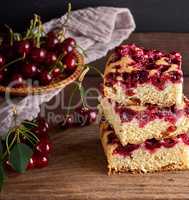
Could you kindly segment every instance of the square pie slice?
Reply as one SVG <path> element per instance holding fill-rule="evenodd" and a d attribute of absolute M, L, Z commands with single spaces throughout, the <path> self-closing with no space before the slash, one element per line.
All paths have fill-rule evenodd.
<path fill-rule="evenodd" d="M 143 172 L 143 173 L 159 171 L 170 170 L 181 170 L 189 168 L 189 136 L 186 134 L 181 134 L 181 135 L 171 139 L 166 139 L 159 141 L 154 139 L 148 140 L 143 143 L 139 144 L 127 144 L 126 146 L 122 146 L 115 134 L 113 129 L 111 127 L 107 122 L 101 122 L 100 127 L 100 136 L 103 147 L 107 158 L 108 163 L 109 175 L 113 172 L 131 172 L 138 173 Z"/>
<path fill-rule="evenodd" d="M 135 45 L 121 45 L 115 49 L 109 58 L 105 68 L 104 76 L 103 93 L 106 97 L 116 101 L 123 104 L 127 105 L 137 101 L 143 105 L 147 103 L 155 104 L 161 107 L 169 107 L 173 105 L 178 105 L 182 104 L 182 94 L 183 90 L 182 86 L 183 82 L 183 73 L 181 69 L 181 65 L 182 59 L 180 53 L 173 52 L 168 54 L 155 50 L 150 50 L 139 47 Z"/>
<path fill-rule="evenodd" d="M 140 106 L 142 105 L 135 105 L 137 106 L 132 105 L 128 106 L 120 104 L 112 100 L 105 97 L 99 98 L 100 104 L 100 108 L 106 120 L 111 124 L 115 131 L 116 136 L 118 137 L 122 145 L 126 145 L 128 143 L 139 144 L 145 141 L 145 140 L 154 138 L 158 140 L 164 138 L 174 137 L 183 132 L 187 132 L 189 129 L 189 101 L 185 98 L 182 106 L 178 107 L 175 106 L 162 108 L 152 105 Z"/>

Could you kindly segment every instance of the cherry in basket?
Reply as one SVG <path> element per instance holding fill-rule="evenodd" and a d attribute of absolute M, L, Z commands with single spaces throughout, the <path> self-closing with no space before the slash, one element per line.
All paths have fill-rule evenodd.
<path fill-rule="evenodd" d="M 2 41 L 0 47 L 0 84 L 6 86 L 19 88 L 22 87 L 26 87 L 30 83 L 37 82 L 39 86 L 44 86 L 48 85 L 53 82 L 64 78 L 73 73 L 77 67 L 78 62 L 77 57 L 75 54 L 76 46 L 76 41 L 72 37 L 61 40 L 58 34 L 52 31 L 48 33 L 45 32 L 41 21 L 39 16 L 35 15 L 33 20 L 31 22 L 30 27 L 24 34 L 18 33 L 14 33 L 8 26 L 11 36 L 2 38 Z M 3 73 L 6 71 L 8 73 Z"/>

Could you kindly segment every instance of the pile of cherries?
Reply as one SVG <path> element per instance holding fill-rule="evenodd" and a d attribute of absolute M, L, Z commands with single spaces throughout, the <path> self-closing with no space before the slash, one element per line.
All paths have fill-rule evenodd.
<path fill-rule="evenodd" d="M 32 38 L 26 38 L 16 41 L 11 42 L 9 37 L 4 37 L 0 46 L 0 84 L 2 85 L 14 87 L 26 87 L 30 83 L 34 86 L 41 85 L 45 86 L 58 79 L 63 79 L 73 73 L 77 66 L 78 61 L 74 50 L 76 47 L 76 42 L 72 37 L 66 38 L 62 43 L 58 38 L 57 34 L 53 31 L 40 38 L 39 44 L 37 46 L 36 40 Z"/>
<path fill-rule="evenodd" d="M 48 135 L 49 125 L 43 118 L 38 118 L 37 123 L 37 127 L 35 127 L 32 131 L 38 138 L 39 139 L 38 143 L 34 146 L 34 153 L 30 159 L 29 163 L 28 164 L 27 169 L 40 168 L 46 167 L 48 164 L 48 156 L 52 149 L 52 143 L 51 143 Z"/>
<path fill-rule="evenodd" d="M 42 168 L 47 166 L 48 164 L 48 156 L 52 149 L 52 144 L 49 138 L 48 134 L 49 128 L 49 124 L 42 118 L 38 118 L 36 124 L 37 126 L 31 130 L 37 137 L 40 140 L 32 147 L 34 150 L 34 152 L 28 163 L 27 168 L 28 170 L 36 168 Z M 6 163 L 6 167 L 11 170 L 13 170 L 8 160 Z M 22 139 L 22 142 L 27 144 L 30 145 L 32 145 L 26 140 Z"/>
<path fill-rule="evenodd" d="M 70 114 L 66 116 L 62 124 L 62 127 L 65 129 L 73 127 L 81 127 L 85 126 L 90 125 L 90 124 L 95 122 L 97 118 L 97 110 L 95 109 L 90 109 L 86 107 L 82 106 L 81 106 L 77 108 L 76 107 L 75 111 Z"/>

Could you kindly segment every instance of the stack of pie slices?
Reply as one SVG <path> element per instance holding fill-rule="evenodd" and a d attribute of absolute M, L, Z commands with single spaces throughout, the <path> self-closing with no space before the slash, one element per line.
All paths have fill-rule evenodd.
<path fill-rule="evenodd" d="M 132 44 L 133 45 L 122 45 L 116 48 L 110 56 L 105 67 L 104 80 L 100 100 L 100 109 L 103 115 L 100 125 L 100 136 L 105 153 L 107 157 L 109 172 L 150 172 L 166 170 L 176 170 L 189 168 L 189 101 L 183 94 L 183 75 L 181 67 L 182 59 L 180 53 L 174 52 L 166 53 L 155 50 L 150 50 L 142 48 Z"/>

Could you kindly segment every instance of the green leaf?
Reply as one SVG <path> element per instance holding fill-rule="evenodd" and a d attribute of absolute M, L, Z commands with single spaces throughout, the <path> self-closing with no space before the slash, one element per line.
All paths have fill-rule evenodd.
<path fill-rule="evenodd" d="M 1 191 L 5 178 L 5 174 L 2 162 L 0 162 L 0 189 Z"/>
<path fill-rule="evenodd" d="M 13 168 L 18 172 L 21 173 L 25 172 L 27 165 L 33 153 L 32 149 L 28 146 L 25 144 L 21 143 L 17 143 L 17 145 L 16 143 L 11 151 L 10 156 L 10 163 L 11 163 Z"/>

